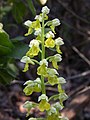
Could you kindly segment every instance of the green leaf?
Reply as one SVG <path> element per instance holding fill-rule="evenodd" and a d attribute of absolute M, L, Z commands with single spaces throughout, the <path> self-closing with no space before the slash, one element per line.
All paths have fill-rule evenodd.
<path fill-rule="evenodd" d="M 0 45 L 0 56 L 6 55 L 10 53 L 11 51 L 12 50 L 8 47 L 7 47 Z"/>
<path fill-rule="evenodd" d="M 8 56 L 16 59 L 21 59 L 24 55 L 25 57 L 25 55 L 29 48 L 28 45 L 20 42 L 16 42 L 18 43 L 14 43 L 14 47 L 15 46 L 12 51 L 10 55 Z"/>
<path fill-rule="evenodd" d="M 13 45 L 9 38 L 9 36 L 3 29 L 1 30 L 0 31 L 0 56 L 6 55 L 10 53 L 12 48 L 13 48 Z"/>
<path fill-rule="evenodd" d="M 13 48 L 13 45 L 9 38 L 9 36 L 6 32 L 2 30 L 1 32 L 0 30 L 0 45 L 7 47 Z"/>
<path fill-rule="evenodd" d="M 21 36 L 17 36 L 19 37 L 16 37 L 10 40 L 13 42 L 16 42 L 21 41 L 25 39 L 25 37 Z"/>
<path fill-rule="evenodd" d="M 12 13 L 14 18 L 15 18 L 15 19 L 17 23 L 21 23 L 23 21 L 23 17 L 24 17 L 26 12 L 26 8 L 25 4 L 21 1 L 15 1 L 13 5 Z"/>
<path fill-rule="evenodd" d="M 33 4 L 32 0 L 26 0 L 28 4 L 28 6 L 34 16 L 36 15 L 36 10 Z"/>
<path fill-rule="evenodd" d="M 7 70 L 1 69 L 0 70 L 0 83 L 4 84 L 8 84 L 10 82 L 15 78 L 9 74 Z"/>

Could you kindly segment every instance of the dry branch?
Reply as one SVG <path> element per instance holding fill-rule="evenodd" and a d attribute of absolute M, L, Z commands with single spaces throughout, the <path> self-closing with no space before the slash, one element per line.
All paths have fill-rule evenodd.
<path fill-rule="evenodd" d="M 79 114 L 86 106 L 86 104 L 87 106 L 90 101 L 90 87 L 88 87 L 86 88 L 75 95 L 71 101 L 69 105 L 68 103 L 68 105 L 62 112 L 63 115 L 68 117 L 69 119 L 70 120 L 75 120 L 75 118 L 78 114 L 79 116 Z"/>

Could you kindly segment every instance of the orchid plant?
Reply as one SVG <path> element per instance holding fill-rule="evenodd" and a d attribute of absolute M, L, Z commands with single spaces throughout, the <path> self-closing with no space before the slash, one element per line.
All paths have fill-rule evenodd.
<path fill-rule="evenodd" d="M 55 33 L 56 35 L 55 28 L 55 27 L 60 25 L 60 23 L 59 19 L 56 18 L 52 20 L 48 21 L 48 15 L 47 15 L 50 11 L 50 9 L 46 6 L 44 6 L 41 11 L 40 15 L 36 15 L 35 20 L 35 21 L 31 22 L 33 21 L 28 20 L 24 23 L 28 28 L 28 32 L 24 35 L 27 36 L 33 33 L 34 33 L 35 37 L 32 41 L 31 39 L 29 46 L 31 48 L 27 51 L 26 55 L 22 57 L 21 62 L 25 63 L 25 66 L 23 72 L 25 72 L 29 70 L 29 64 L 36 65 L 34 64 L 38 64 L 37 73 L 38 77 L 34 80 L 30 80 L 26 81 L 24 85 L 25 85 L 24 92 L 26 95 L 30 95 L 34 92 L 40 92 L 41 94 L 42 95 L 38 97 L 38 103 L 36 103 L 28 101 L 25 102 L 24 107 L 25 108 L 27 109 L 27 116 L 31 115 L 30 114 L 30 110 L 37 107 L 41 112 L 46 112 L 46 118 L 29 118 L 29 120 L 68 120 L 68 118 L 61 116 L 60 111 L 61 110 L 64 108 L 63 101 L 64 101 L 68 98 L 65 92 L 62 88 L 62 84 L 66 83 L 65 79 L 63 77 L 59 77 L 58 68 L 58 62 L 61 62 L 62 58 L 61 54 L 62 54 L 60 47 L 64 44 L 63 40 L 61 37 L 55 38 Z M 46 87 L 48 84 L 52 86 L 57 85 L 58 90 L 58 94 L 54 95 L 49 98 L 48 97 L 46 94 Z M 55 48 L 57 53 L 56 55 L 46 57 L 45 52 L 46 52 L 45 48 L 51 49 Z M 41 54 L 41 58 L 40 61 L 38 61 L 33 57 L 38 56 L 38 54 Z M 51 99 L 55 101 L 53 105 L 50 104 Z M 53 63 L 52 64 L 52 68 L 48 66 L 49 62 Z M 48 31 L 45 30 L 48 28 Z"/>

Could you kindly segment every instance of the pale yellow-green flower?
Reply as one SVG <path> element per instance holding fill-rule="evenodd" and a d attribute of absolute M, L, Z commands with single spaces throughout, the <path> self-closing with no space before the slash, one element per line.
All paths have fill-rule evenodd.
<path fill-rule="evenodd" d="M 49 39 L 46 39 L 45 43 L 45 47 L 50 48 L 48 47 L 53 48 L 55 45 L 55 41 L 51 38 L 47 38 Z"/>
<path fill-rule="evenodd" d="M 30 95 L 34 92 L 41 92 L 41 84 L 40 80 L 41 82 L 40 78 L 37 78 L 37 79 L 33 81 L 29 80 L 23 85 L 27 85 L 26 86 L 23 91 L 25 91 L 23 92 L 27 95 Z"/>
<path fill-rule="evenodd" d="M 44 76 L 45 78 L 47 75 L 47 68 L 45 64 L 40 65 L 37 69 L 37 74 L 40 75 Z"/>
<path fill-rule="evenodd" d="M 23 72 L 26 72 L 29 68 L 29 63 L 33 65 L 36 64 L 27 56 L 23 56 L 21 60 L 22 63 L 25 63 L 25 66 Z"/>
<path fill-rule="evenodd" d="M 29 45 L 30 49 L 29 50 L 26 54 L 27 56 L 32 57 L 37 56 L 40 50 L 39 45 L 39 41 L 35 39 L 33 39 L 30 43 Z"/>
<path fill-rule="evenodd" d="M 44 77 L 47 76 L 47 69 L 48 63 L 46 59 L 44 59 L 40 61 L 40 65 L 37 69 L 37 74 L 39 75 L 43 75 Z"/>
<path fill-rule="evenodd" d="M 52 48 L 55 46 L 55 41 L 51 38 L 54 38 L 55 37 L 53 32 L 52 31 L 48 31 L 50 32 L 46 33 L 46 38 L 47 38 L 45 42 L 45 45 L 48 49 L 49 47 Z"/>
<path fill-rule="evenodd" d="M 44 94 L 43 94 L 39 97 L 38 101 L 40 101 L 39 106 L 38 106 L 40 111 L 49 110 L 50 108 L 50 104 L 48 102 L 48 97 Z"/>
<path fill-rule="evenodd" d="M 57 54 L 53 56 L 48 60 L 51 62 L 52 62 L 53 67 L 57 69 L 58 69 L 58 67 L 57 63 L 61 61 L 62 60 L 62 56 L 59 54 Z"/>
<path fill-rule="evenodd" d="M 39 20 L 35 20 L 37 21 L 32 22 L 32 28 L 36 30 L 37 30 L 42 27 L 41 26 L 41 25 Z"/>
<path fill-rule="evenodd" d="M 58 83 L 58 77 L 55 75 L 58 75 L 58 73 L 55 69 L 49 68 L 47 68 L 47 72 L 48 76 L 47 74 L 48 80 L 48 82 L 52 85 L 54 85 Z"/>
<path fill-rule="evenodd" d="M 61 37 L 57 37 L 59 38 L 55 39 L 55 43 L 57 52 L 61 54 L 62 53 L 60 49 L 60 46 L 64 44 L 63 39 Z"/>

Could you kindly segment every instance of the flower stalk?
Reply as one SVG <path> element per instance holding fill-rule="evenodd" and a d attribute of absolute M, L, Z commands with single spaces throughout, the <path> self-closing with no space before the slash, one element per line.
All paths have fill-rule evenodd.
<path fill-rule="evenodd" d="M 42 29 L 41 35 L 42 47 L 42 49 L 41 60 L 45 59 L 45 52 L 44 39 L 44 13 L 42 16 L 42 27 L 41 31 Z M 41 82 L 42 94 L 46 94 L 44 81 L 44 78 L 41 74 Z"/>
<path fill-rule="evenodd" d="M 31 115 L 30 114 L 30 110 L 33 108 L 39 107 L 37 108 L 42 112 L 46 111 L 46 116 L 45 120 L 68 120 L 68 118 L 61 116 L 62 115 L 58 112 L 63 109 L 64 105 L 63 106 L 63 101 L 64 101 L 68 98 L 64 91 L 61 85 L 67 83 L 63 77 L 59 77 L 58 68 L 59 68 L 57 63 L 62 61 L 62 57 L 61 55 L 62 53 L 60 48 L 64 43 L 62 38 L 60 37 L 59 37 L 55 39 L 55 33 L 56 35 L 55 28 L 56 26 L 60 25 L 60 21 L 57 18 L 47 22 L 48 18 L 47 14 L 49 13 L 50 9 L 46 6 L 42 8 L 41 13 L 40 15 L 36 15 L 35 20 L 34 22 L 27 20 L 25 23 L 25 24 L 28 28 L 28 32 L 24 35 L 27 36 L 33 33 L 37 37 L 32 40 L 31 40 L 29 45 L 30 49 L 29 49 L 24 57 L 22 57 L 21 62 L 23 62 L 25 65 L 23 72 L 25 72 L 29 70 L 29 64 L 35 65 L 36 64 L 38 65 L 37 72 L 38 77 L 34 80 L 29 80 L 25 82 L 25 86 L 24 90 L 23 90 L 26 95 L 30 95 L 34 92 L 40 92 L 41 94 L 38 98 L 38 104 L 28 101 L 24 104 L 24 108 L 28 109 L 27 110 L 27 116 Z M 48 96 L 46 94 L 46 85 L 49 84 L 52 86 L 57 85 L 58 93 L 57 95 L 50 96 L 48 99 Z M 48 56 L 46 59 L 45 52 L 46 54 L 46 49 L 44 48 L 52 48 L 56 49 L 57 54 L 56 54 L 52 56 Z M 40 61 L 38 61 L 33 58 L 36 56 L 38 56 L 39 52 L 41 55 Z M 29 118 L 29 120 L 39 120 L 42 118 Z M 50 103 L 52 99 L 53 100 L 55 103 L 51 105 Z M 52 64 L 52 66 L 48 67 L 49 62 L 53 63 Z M 48 32 L 44 29 L 49 28 Z M 44 118 L 41 119 L 44 120 Z M 54 101 L 59 101 L 57 102 Z"/>

